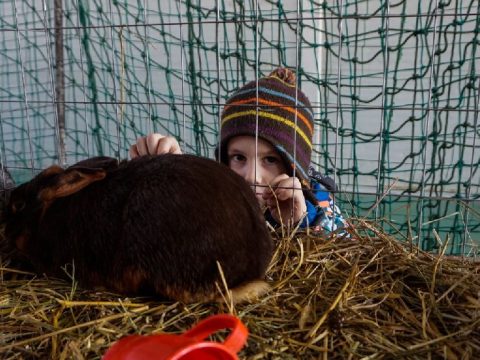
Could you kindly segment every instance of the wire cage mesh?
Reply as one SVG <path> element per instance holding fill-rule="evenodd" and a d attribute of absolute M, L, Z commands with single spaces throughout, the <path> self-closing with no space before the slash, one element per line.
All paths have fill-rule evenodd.
<path fill-rule="evenodd" d="M 185 152 L 212 157 L 217 143 L 220 116 L 225 101 L 239 86 L 265 75 L 279 65 L 296 70 L 299 85 L 311 100 L 315 117 L 313 166 L 335 179 L 341 190 L 336 196 L 345 215 L 373 217 L 392 233 L 409 234 L 424 249 L 435 250 L 448 238 L 448 254 L 478 255 L 480 240 L 479 152 L 480 60 L 480 3 L 474 0 L 413 2 L 405 0 L 372 2 L 359 0 L 317 1 L 222 0 L 118 1 L 106 0 L 84 1 L 9 0 L 0 2 L 0 130 L 2 167 L 8 168 L 17 183 L 25 182 L 41 169 L 55 162 L 66 166 L 89 156 L 104 155 L 127 158 L 129 145 L 138 137 L 153 131 L 176 136 Z"/>

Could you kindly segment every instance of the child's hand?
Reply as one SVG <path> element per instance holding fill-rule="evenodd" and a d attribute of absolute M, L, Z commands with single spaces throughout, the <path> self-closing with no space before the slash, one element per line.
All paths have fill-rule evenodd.
<path fill-rule="evenodd" d="M 295 177 L 290 177 L 283 173 L 275 178 L 270 185 L 272 189 L 266 189 L 262 196 L 274 219 L 279 223 L 294 225 L 298 223 L 303 217 L 307 211 L 306 204 L 299 179 Z"/>
<path fill-rule="evenodd" d="M 178 154 L 182 154 L 180 146 L 178 142 L 175 138 L 170 136 L 166 136 L 156 133 L 152 133 L 146 136 L 138 138 L 135 144 L 130 147 L 129 152 L 131 159 L 135 158 L 139 156 L 148 155 L 157 155 L 169 153 Z"/>

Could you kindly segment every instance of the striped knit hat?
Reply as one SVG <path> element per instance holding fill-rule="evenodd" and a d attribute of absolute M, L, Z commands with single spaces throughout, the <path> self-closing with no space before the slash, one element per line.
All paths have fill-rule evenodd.
<path fill-rule="evenodd" d="M 310 102 L 303 92 L 296 88 L 296 79 L 294 71 L 284 68 L 277 68 L 267 76 L 258 80 L 258 137 L 271 143 L 283 159 L 292 176 L 294 168 L 296 175 L 305 187 L 309 188 L 308 171 L 311 159 L 313 128 L 313 113 Z M 227 146 L 229 140 L 233 137 L 243 135 L 250 135 L 255 136 L 257 108 L 257 94 L 256 81 L 251 81 L 237 91 L 227 100 L 221 118 L 220 161 L 228 165 Z"/>

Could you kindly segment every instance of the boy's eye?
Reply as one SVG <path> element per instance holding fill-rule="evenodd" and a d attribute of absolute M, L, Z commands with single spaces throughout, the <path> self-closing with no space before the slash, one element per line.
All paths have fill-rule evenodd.
<path fill-rule="evenodd" d="M 238 154 L 233 154 L 229 156 L 229 160 L 231 161 L 242 162 L 240 161 L 245 161 L 245 156 Z"/>
<path fill-rule="evenodd" d="M 272 156 L 268 156 L 264 158 L 264 161 L 268 164 L 274 164 L 278 162 L 280 160 L 276 157 Z"/>

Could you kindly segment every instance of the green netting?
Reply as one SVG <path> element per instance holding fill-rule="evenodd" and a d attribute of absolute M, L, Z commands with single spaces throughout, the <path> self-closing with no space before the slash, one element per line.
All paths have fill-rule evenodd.
<path fill-rule="evenodd" d="M 344 212 L 353 215 L 374 217 L 393 232 L 411 233 L 424 249 L 436 249 L 439 245 L 434 229 L 442 241 L 449 239 L 448 253 L 477 253 L 480 242 L 479 162 L 480 54 L 480 6 L 478 0 L 434 1 L 272 1 L 214 0 L 74 1 L 7 0 L 0 2 L 0 113 L 2 162 L 20 182 L 30 178 L 37 170 L 56 162 L 69 164 L 86 157 L 101 154 L 123 158 L 136 137 L 154 131 L 176 135 L 185 152 L 212 156 L 218 133 L 218 119 L 226 98 L 238 87 L 247 81 L 266 74 L 279 65 L 293 67 L 297 72 L 300 85 L 312 102 L 315 112 L 316 129 L 314 162 L 320 170 L 334 176 L 343 191 L 338 197 Z"/>

